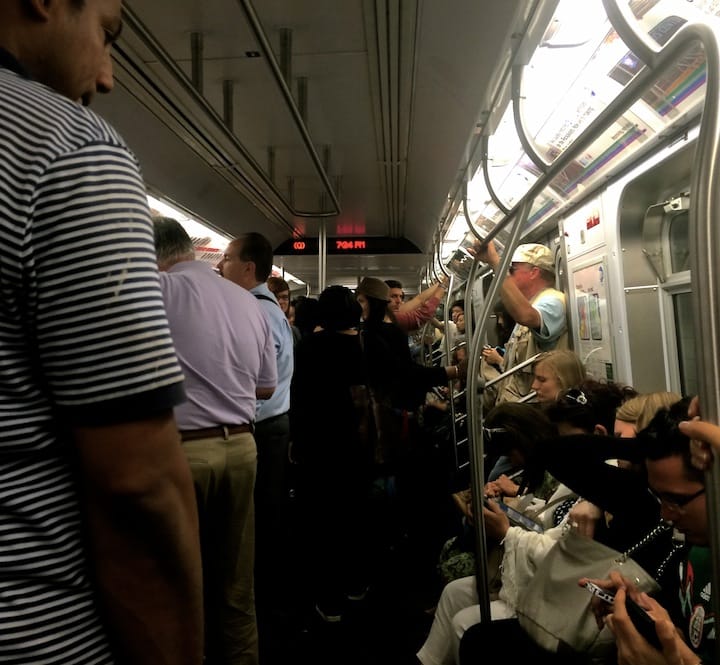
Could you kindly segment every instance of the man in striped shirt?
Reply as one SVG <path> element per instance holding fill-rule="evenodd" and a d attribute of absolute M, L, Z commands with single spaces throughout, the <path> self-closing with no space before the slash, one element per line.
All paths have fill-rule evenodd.
<path fill-rule="evenodd" d="M 135 159 L 114 130 L 85 107 L 96 93 L 112 89 L 111 45 L 121 30 L 120 0 L 4 0 L 0 4 L 0 356 L 0 660 L 3 664 L 66 663 L 200 664 L 202 651 L 202 604 L 197 512 L 190 472 L 181 448 L 172 408 L 184 398 L 181 372 L 175 355 L 162 302 L 145 191 Z"/>

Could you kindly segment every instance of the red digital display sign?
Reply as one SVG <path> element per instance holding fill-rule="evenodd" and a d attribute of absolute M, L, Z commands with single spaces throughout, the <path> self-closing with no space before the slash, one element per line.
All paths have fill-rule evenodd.
<path fill-rule="evenodd" d="M 366 241 L 359 239 L 335 239 L 335 246 L 336 250 L 344 251 L 361 250 L 366 250 Z"/>
<path fill-rule="evenodd" d="M 344 237 L 327 237 L 327 255 L 374 254 L 392 254 L 419 253 L 419 249 L 405 238 L 393 238 L 381 236 L 367 236 L 361 237 L 348 236 Z M 273 252 L 278 255 L 318 255 L 319 241 L 317 237 L 307 237 L 301 238 L 295 237 L 284 242 Z"/>

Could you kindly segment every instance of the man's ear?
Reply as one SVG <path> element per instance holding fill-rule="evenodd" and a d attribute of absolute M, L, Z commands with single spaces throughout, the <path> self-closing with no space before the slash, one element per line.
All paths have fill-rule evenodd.
<path fill-rule="evenodd" d="M 600 424 L 596 424 L 594 428 L 593 433 L 596 435 L 607 436 L 608 434 L 606 427 Z"/>
<path fill-rule="evenodd" d="M 27 15 L 36 20 L 45 21 L 49 19 L 50 13 L 57 0 L 22 0 L 22 4 Z"/>

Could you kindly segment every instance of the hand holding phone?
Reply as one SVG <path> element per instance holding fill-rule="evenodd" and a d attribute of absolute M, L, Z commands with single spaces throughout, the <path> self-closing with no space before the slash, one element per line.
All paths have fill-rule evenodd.
<path fill-rule="evenodd" d="M 662 646 L 657 634 L 655 622 L 649 614 L 628 595 L 625 595 L 625 606 L 628 614 L 635 628 L 645 640 L 658 650 L 662 650 Z M 599 598 L 612 605 L 615 600 L 615 594 L 608 590 L 603 589 L 597 585 L 589 581 L 584 584 L 586 589 Z"/>

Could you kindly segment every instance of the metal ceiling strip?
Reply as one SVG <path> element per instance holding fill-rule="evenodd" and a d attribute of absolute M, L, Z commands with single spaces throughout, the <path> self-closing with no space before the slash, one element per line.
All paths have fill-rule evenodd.
<path fill-rule="evenodd" d="M 332 202 L 333 210 L 329 212 L 314 213 L 296 212 L 297 216 L 316 217 L 336 216 L 340 213 L 340 204 L 331 185 L 328 175 L 324 170 L 307 128 L 301 116 L 291 92 L 285 80 L 263 28 L 250 0 L 238 0 L 259 43 L 280 91 L 287 105 L 289 111 L 303 142 L 329 197 Z"/>

